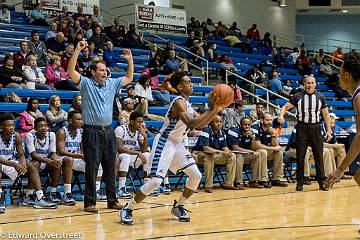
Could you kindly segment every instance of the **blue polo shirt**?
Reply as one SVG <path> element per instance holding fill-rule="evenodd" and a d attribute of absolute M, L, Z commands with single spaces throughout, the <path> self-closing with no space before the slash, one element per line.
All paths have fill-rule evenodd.
<path fill-rule="evenodd" d="M 237 145 L 242 148 L 246 149 L 251 150 L 251 145 L 254 138 L 253 136 L 248 136 L 244 134 L 240 127 L 233 127 L 228 131 L 227 140 L 228 146 Z"/>
<path fill-rule="evenodd" d="M 81 93 L 82 99 L 82 110 L 83 120 L 84 124 L 88 125 L 107 126 L 112 124 L 113 106 L 114 98 L 116 94 L 120 92 L 122 82 L 124 78 L 109 78 L 105 81 L 103 85 L 101 86 L 93 80 L 83 76 L 82 75 L 79 82 L 78 87 Z"/>
<path fill-rule="evenodd" d="M 225 132 L 221 129 L 218 134 L 215 134 L 212 130 L 210 126 L 204 129 L 203 129 L 194 148 L 192 149 L 195 151 L 203 151 L 203 146 L 208 146 L 214 149 L 218 150 L 222 150 L 222 148 L 227 147 L 226 136 Z"/>

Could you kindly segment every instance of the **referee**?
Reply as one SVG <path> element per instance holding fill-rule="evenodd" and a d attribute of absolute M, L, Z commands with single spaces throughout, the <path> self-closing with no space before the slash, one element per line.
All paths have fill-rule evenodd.
<path fill-rule="evenodd" d="M 312 149 L 316 168 L 316 176 L 320 190 L 328 191 L 328 188 L 324 186 L 326 178 L 324 173 L 323 152 L 323 143 L 324 139 L 321 132 L 320 121 L 320 113 L 322 114 L 327 130 L 325 137 L 326 141 L 331 137 L 332 133 L 330 125 L 330 118 L 325 97 L 320 93 L 315 90 L 316 84 L 316 79 L 311 75 L 309 76 L 305 76 L 303 83 L 304 83 L 304 90 L 294 95 L 282 108 L 278 119 L 280 123 L 284 123 L 284 117 L 283 117 L 287 110 L 295 107 L 297 110 L 297 120 L 298 118 L 296 137 L 296 147 L 297 169 L 296 174 L 297 182 L 296 191 L 303 191 L 304 175 L 304 163 L 306 152 L 309 145 Z"/>

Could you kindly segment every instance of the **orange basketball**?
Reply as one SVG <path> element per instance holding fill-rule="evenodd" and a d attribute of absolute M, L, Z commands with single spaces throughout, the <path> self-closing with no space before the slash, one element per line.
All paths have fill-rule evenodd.
<path fill-rule="evenodd" d="M 226 107 L 233 103 L 234 101 L 234 90 L 229 86 L 225 84 L 218 84 L 214 86 L 212 91 L 215 96 L 215 97 L 219 97 L 219 103 L 225 105 Z"/>

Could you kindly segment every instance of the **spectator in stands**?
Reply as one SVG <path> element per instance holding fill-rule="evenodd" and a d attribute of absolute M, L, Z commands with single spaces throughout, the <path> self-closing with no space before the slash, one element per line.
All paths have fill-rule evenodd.
<path fill-rule="evenodd" d="M 35 5 L 35 9 L 33 10 L 31 14 L 30 19 L 31 24 L 41 26 L 49 26 L 45 19 L 45 16 L 42 11 L 43 3 L 36 3 Z"/>
<path fill-rule="evenodd" d="M 28 55 L 30 51 L 29 50 L 29 46 L 27 41 L 20 41 L 20 51 L 17 52 L 14 56 L 14 67 L 20 70 L 22 70 L 22 66 L 24 65 L 26 60 L 26 56 Z"/>
<path fill-rule="evenodd" d="M 219 58 L 219 57 L 216 51 L 216 44 L 211 42 L 209 42 L 207 46 L 207 56 L 206 58 L 210 61 L 214 62 L 218 60 Z"/>
<path fill-rule="evenodd" d="M 224 38 L 224 41 L 230 45 L 231 47 L 243 49 L 241 50 L 244 51 L 251 52 L 251 48 L 249 44 L 241 42 L 241 40 L 236 36 L 234 31 L 230 30 L 232 31 L 229 31 L 229 35 Z"/>
<path fill-rule="evenodd" d="M 254 67 L 247 71 L 244 77 L 250 81 L 256 84 L 263 84 L 265 83 L 264 78 L 265 80 L 265 75 L 260 71 L 259 67 L 260 67 L 259 65 L 255 65 Z M 244 81 L 243 81 L 241 86 L 240 87 L 244 88 L 244 89 L 253 94 L 255 94 L 255 85 L 251 83 Z M 253 103 L 255 102 L 255 97 L 250 95 L 249 98 L 250 102 Z"/>
<path fill-rule="evenodd" d="M 218 25 L 215 32 L 215 36 L 219 38 L 222 38 L 226 37 L 228 30 L 228 28 L 221 22 L 223 21 L 219 21 L 218 24 Z"/>
<path fill-rule="evenodd" d="M 46 112 L 46 117 L 48 121 L 50 130 L 51 131 L 56 133 L 58 129 L 59 129 L 65 126 L 68 126 L 67 117 L 68 115 L 66 111 L 61 108 L 61 100 L 59 96 L 54 95 L 50 97 L 49 102 L 49 108 Z"/>
<path fill-rule="evenodd" d="M 49 30 L 46 34 L 45 39 L 46 43 L 50 38 L 55 38 L 58 31 L 58 23 L 55 21 L 54 20 L 51 24 L 51 30 Z"/>
<path fill-rule="evenodd" d="M 93 7 L 93 15 L 91 17 L 93 22 L 97 23 L 98 24 L 102 27 L 104 24 L 103 16 L 100 15 L 100 7 L 95 5 Z"/>
<path fill-rule="evenodd" d="M 210 32 L 208 28 L 207 29 L 207 24 L 204 20 L 201 24 L 201 26 L 200 30 L 204 31 L 203 32 L 204 37 L 207 37 L 205 38 L 209 37 Z"/>
<path fill-rule="evenodd" d="M 55 38 L 50 38 L 46 43 L 49 55 L 62 55 L 64 52 L 66 48 L 65 39 L 64 35 L 62 32 L 58 32 Z"/>
<path fill-rule="evenodd" d="M 321 63 L 319 71 L 320 75 L 328 77 L 331 77 L 333 75 L 333 71 L 331 66 L 327 58 L 323 58 L 322 62 Z"/>
<path fill-rule="evenodd" d="M 265 109 L 265 104 L 262 102 L 257 102 L 256 105 L 255 109 L 251 110 L 249 114 L 249 116 L 253 124 L 256 123 L 257 125 L 260 121 L 260 118 L 263 113 L 264 113 Z"/>
<path fill-rule="evenodd" d="M 70 43 L 66 46 L 65 51 L 61 56 L 61 66 L 63 69 L 67 69 L 68 65 L 69 62 L 71 57 L 74 53 L 74 44 Z M 82 73 L 83 73 L 83 69 L 81 69 L 80 70 L 79 65 L 77 62 L 76 69 L 76 70 Z"/>
<path fill-rule="evenodd" d="M 95 49 L 99 51 L 104 49 L 105 43 L 107 39 L 107 37 L 105 33 L 102 33 L 102 30 L 100 25 L 98 24 L 96 24 L 94 28 L 94 32 L 92 36 L 89 40 L 90 41 L 95 43 Z"/>
<path fill-rule="evenodd" d="M 290 97 L 292 94 L 293 87 L 291 86 L 291 82 L 288 78 L 288 80 L 285 80 L 283 88 L 283 93 L 288 96 Z"/>
<path fill-rule="evenodd" d="M 261 115 L 260 119 L 260 123 L 252 126 L 252 130 L 255 135 L 255 146 L 256 151 L 260 153 L 262 159 L 266 159 L 268 161 L 273 161 L 273 175 L 271 185 L 274 186 L 286 187 L 288 184 L 283 181 L 283 152 L 282 148 L 278 144 L 277 138 L 274 131 L 272 127 L 272 115 L 266 112 Z M 267 168 L 262 168 L 261 178 L 262 186 L 266 187 L 268 179 L 268 173 Z"/>
<path fill-rule="evenodd" d="M 195 21 L 195 17 L 191 17 L 190 19 L 190 23 L 187 24 L 188 35 L 191 31 L 194 31 Z"/>
<path fill-rule="evenodd" d="M 35 55 L 31 54 L 26 57 L 26 65 L 24 66 L 23 73 L 24 76 L 27 81 L 27 86 L 29 89 L 46 90 L 55 90 L 55 88 L 45 84 L 46 80 L 46 79 L 41 69 L 37 67 L 37 60 Z"/>
<path fill-rule="evenodd" d="M 68 6 L 64 5 L 62 8 L 62 13 L 61 11 L 57 18 L 57 21 L 60 22 L 63 20 L 65 20 L 69 22 L 72 18 L 71 14 L 72 15 L 68 10 Z"/>
<path fill-rule="evenodd" d="M 96 56 L 98 56 L 99 51 L 95 49 L 95 43 L 90 41 L 88 42 L 89 56 L 92 58 Z"/>
<path fill-rule="evenodd" d="M 239 40 L 242 36 L 243 38 L 243 36 L 240 29 L 237 27 L 237 22 L 233 22 L 229 29 L 228 28 L 229 32 L 232 31 L 234 32 L 235 36 L 239 38 Z"/>
<path fill-rule="evenodd" d="M 256 24 L 253 24 L 252 27 L 247 30 L 247 34 L 246 37 L 250 40 L 255 40 L 259 41 L 260 39 L 260 34 Z"/>
<path fill-rule="evenodd" d="M 244 109 L 245 101 L 238 101 L 231 105 L 227 108 L 226 109 L 224 113 L 224 124 L 223 128 L 226 132 L 227 131 L 232 128 L 236 127 L 241 126 L 241 119 L 246 116 L 245 115 Z"/>
<path fill-rule="evenodd" d="M 205 192 L 209 193 L 213 193 L 213 187 L 214 165 L 217 164 L 226 165 L 226 178 L 225 183 L 221 186 L 225 189 L 232 190 L 237 190 L 239 189 L 233 186 L 235 177 L 236 165 L 236 158 L 235 154 L 231 152 L 227 146 L 226 137 L 226 133 L 222 129 L 223 124 L 221 116 L 216 116 L 211 122 L 209 126 L 203 130 L 193 150 L 192 154 L 197 161 L 197 164 L 204 164 L 205 184 Z"/>
<path fill-rule="evenodd" d="M 168 90 L 166 90 L 160 89 L 158 75 L 158 69 L 156 68 L 145 68 L 144 72 L 142 73 L 148 75 L 150 78 L 150 86 L 154 100 L 160 103 L 160 105 L 165 106 L 167 106 L 170 102 L 170 94 Z M 156 56 L 160 56 L 159 54 Z"/>
<path fill-rule="evenodd" d="M 274 65 L 279 68 L 285 66 L 286 58 L 285 53 L 285 49 L 282 47 L 280 47 L 278 51 L 274 57 L 273 60 Z"/>
<path fill-rule="evenodd" d="M 147 99 L 149 105 L 156 105 L 159 103 L 155 101 L 154 100 L 152 96 L 152 91 L 150 85 L 150 76 L 146 74 L 142 74 L 139 79 L 136 85 L 135 86 L 136 95 L 137 95 L 146 99 Z"/>
<path fill-rule="evenodd" d="M 140 36 L 136 33 L 136 29 L 134 24 L 130 24 L 129 26 L 129 30 L 126 34 L 124 40 L 124 45 L 129 48 L 140 48 L 140 49 L 144 48 L 144 45 L 142 41 Z"/>
<path fill-rule="evenodd" d="M 114 46 L 111 40 L 107 40 L 106 43 L 106 48 L 103 53 L 103 57 L 106 62 L 107 66 L 108 67 L 109 67 L 112 72 L 117 72 L 121 70 L 119 69 L 121 68 L 117 67 L 117 63 L 120 63 L 122 60 L 118 51 L 114 51 Z"/>
<path fill-rule="evenodd" d="M 27 133 L 33 130 L 34 128 L 34 120 L 40 117 L 45 118 L 44 114 L 39 110 L 39 103 L 37 98 L 33 98 L 31 97 L 28 99 L 26 111 L 20 113 L 19 121 L 21 137 L 25 139 Z"/>
<path fill-rule="evenodd" d="M 85 14 L 83 14 L 83 8 L 82 4 L 78 4 L 77 11 L 78 12 L 73 14 L 73 19 L 74 21 L 78 20 L 80 23 L 80 25 L 83 29 L 84 27 L 87 23 L 87 18 Z"/>
<path fill-rule="evenodd" d="M 133 111 L 134 113 L 134 103 L 133 99 L 129 98 L 125 98 L 123 101 L 123 108 L 120 112 L 117 119 L 119 123 L 119 125 L 125 125 L 129 124 L 130 120 L 130 115 Z"/>
<path fill-rule="evenodd" d="M 307 52 L 306 48 L 305 47 L 305 43 L 302 42 L 298 48 L 298 52 L 301 53 L 301 51 L 303 51 Z"/>
<path fill-rule="evenodd" d="M 267 31 L 264 35 L 264 37 L 261 42 L 261 53 L 264 55 L 268 55 L 272 52 L 273 44 L 272 46 L 271 34 L 268 32 Z"/>
<path fill-rule="evenodd" d="M 79 67 L 80 68 L 84 69 L 84 72 L 87 72 L 85 71 L 91 64 L 91 62 L 92 60 L 90 56 L 90 52 L 88 47 L 86 48 L 84 48 L 82 52 L 82 56 L 80 57 L 78 61 Z"/>
<path fill-rule="evenodd" d="M 181 62 L 177 59 L 175 50 L 169 50 L 169 58 L 166 60 L 164 68 L 166 74 L 170 74 L 174 72 L 182 70 L 183 71 L 188 72 L 188 68 L 186 59 L 182 59 Z"/>
<path fill-rule="evenodd" d="M 23 75 L 21 70 L 14 68 L 14 58 L 12 52 L 10 55 L 9 53 L 5 55 L 4 59 L 4 63 L 0 68 L 0 83 L 2 87 L 18 89 L 26 89 L 28 88 L 26 84 L 25 79 Z"/>
<path fill-rule="evenodd" d="M 61 66 L 61 60 L 60 56 L 54 55 L 50 60 L 50 64 L 47 65 L 46 68 L 45 72 L 46 82 L 47 85 L 57 88 L 58 83 L 62 81 L 68 81 L 66 80 L 70 77 L 69 76 Z"/>
<path fill-rule="evenodd" d="M 207 19 L 207 27 L 210 33 L 213 34 L 215 33 L 216 29 L 215 25 L 214 24 L 212 19 L 208 18 Z"/>
<path fill-rule="evenodd" d="M 240 88 L 237 86 L 237 82 L 235 81 L 228 81 L 228 85 L 233 89 L 234 93 L 234 102 L 238 102 L 242 100 L 242 96 Z"/>
<path fill-rule="evenodd" d="M 81 27 L 80 22 L 81 21 L 75 20 L 73 26 L 69 28 L 69 37 L 71 41 L 72 42 L 76 45 L 78 41 L 82 40 L 85 34 L 85 32 Z M 78 39 L 77 36 L 79 34 L 83 37 L 80 39 Z"/>
<path fill-rule="evenodd" d="M 266 170 L 266 159 L 262 159 L 260 153 L 252 150 L 255 143 L 255 138 L 253 133 L 250 128 L 251 122 L 250 118 L 246 117 L 242 117 L 239 124 L 229 130 L 227 136 L 227 142 L 232 150 L 236 155 L 236 165 L 235 182 L 235 186 L 237 186 L 241 189 L 245 189 L 242 183 L 243 181 L 243 167 L 244 163 L 251 164 L 251 168 L 252 172 L 251 175 L 251 179 L 248 186 L 251 188 L 263 188 L 263 186 L 259 184 L 261 177 L 260 173 L 262 173 L 264 167 Z"/>
<path fill-rule="evenodd" d="M 298 48 L 293 48 L 293 52 L 289 55 L 289 57 L 292 61 L 295 65 L 296 63 L 296 62 L 300 54 L 299 55 L 299 51 Z"/>
<path fill-rule="evenodd" d="M 72 111 L 76 111 L 81 112 L 82 108 L 82 97 L 80 93 L 78 93 L 74 98 L 72 101 L 72 103 L 68 111 L 69 114 Z"/>
<path fill-rule="evenodd" d="M 67 42 L 69 39 L 69 25 L 71 25 L 67 20 L 63 20 L 59 23 L 58 28 L 58 32 L 62 32 L 64 36 L 64 40 Z"/>
<path fill-rule="evenodd" d="M 113 43 L 115 47 L 119 47 L 123 44 L 123 40 L 126 34 L 126 30 L 125 26 L 121 25 L 120 24 L 120 18 L 116 17 L 114 20 L 114 24 L 105 28 L 106 35 L 110 38 Z"/>
<path fill-rule="evenodd" d="M 221 56 L 220 63 L 220 73 L 222 77 L 223 82 L 226 82 L 226 71 L 228 71 L 236 73 L 237 71 L 237 69 L 233 63 L 233 62 L 230 56 L 225 54 Z M 236 77 L 232 75 L 228 75 L 228 78 L 231 78 L 227 81 L 235 81 L 236 83 Z"/>
<path fill-rule="evenodd" d="M 310 75 L 311 73 L 311 64 L 312 66 L 310 59 L 308 58 L 305 50 L 302 50 L 299 56 L 296 61 L 296 66 L 299 71 L 299 72 L 302 76 L 306 75 Z"/>
<path fill-rule="evenodd" d="M 332 63 L 339 67 L 341 66 L 343 62 L 344 54 L 341 47 L 337 47 L 337 50 L 336 50 L 331 54 L 332 58 Z"/>
<path fill-rule="evenodd" d="M 315 64 L 319 65 L 322 64 L 324 57 L 325 59 L 325 54 L 323 49 L 321 49 L 320 48 L 319 53 L 316 54 L 314 58 L 314 60 Z"/>
<path fill-rule="evenodd" d="M 47 49 L 44 42 L 42 41 L 40 41 L 40 35 L 38 31 L 39 30 L 32 30 L 31 34 L 32 38 L 31 41 L 27 42 L 29 43 L 29 48 L 31 53 L 35 55 L 37 58 L 37 60 L 38 66 L 42 67 L 46 66 L 47 62 Z"/>
<path fill-rule="evenodd" d="M 277 94 L 281 94 L 283 90 L 283 88 L 282 83 L 279 77 L 279 73 L 275 71 L 273 71 L 271 75 L 271 78 L 269 87 L 271 91 L 277 93 Z M 276 98 L 275 94 L 274 96 L 270 96 Z"/>
<path fill-rule="evenodd" d="M 3 5 L 0 13 L 0 22 L 7 23 L 11 23 L 11 16 L 9 10 L 8 12 L 8 7 L 7 5 Z"/>

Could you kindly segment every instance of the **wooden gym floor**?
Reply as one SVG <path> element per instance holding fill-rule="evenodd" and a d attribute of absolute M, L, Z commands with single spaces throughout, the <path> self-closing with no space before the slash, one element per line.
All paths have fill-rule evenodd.
<path fill-rule="evenodd" d="M 60 206 L 54 210 L 44 210 L 12 206 L 8 208 L 5 214 L 0 215 L 0 239 L 9 239 L 9 233 L 79 233 L 82 239 L 219 239 L 360 239 L 360 211 L 359 207 L 360 199 L 360 190 L 353 180 L 343 180 L 328 192 L 319 191 L 316 183 L 305 187 L 303 192 L 296 192 L 294 183 L 286 188 L 274 187 L 270 189 L 248 189 L 244 191 L 233 191 L 216 189 L 212 194 L 201 191 L 192 197 L 186 206 L 191 212 L 191 223 L 179 223 L 170 213 L 173 199 L 177 199 L 181 192 L 175 191 L 169 196 L 148 197 L 143 204 L 138 205 L 134 213 L 134 226 L 128 226 L 120 225 L 117 211 L 105 209 L 107 203 L 99 202 L 100 212 L 94 215 L 84 212 L 82 202 L 78 202 L 75 207 Z"/>

